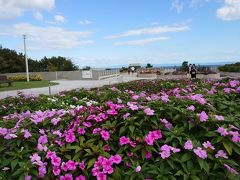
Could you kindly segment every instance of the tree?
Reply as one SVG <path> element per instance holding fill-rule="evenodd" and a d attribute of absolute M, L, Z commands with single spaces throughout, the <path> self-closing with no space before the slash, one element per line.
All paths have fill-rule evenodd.
<path fill-rule="evenodd" d="M 226 64 L 222 66 L 221 66 L 217 68 L 221 71 L 228 72 L 240 72 L 240 62 L 237 62 L 233 64 Z"/>
<path fill-rule="evenodd" d="M 154 66 L 149 63 L 147 63 L 146 68 L 152 68 Z"/>
<path fill-rule="evenodd" d="M 184 61 L 182 64 L 182 70 L 184 71 L 188 71 L 188 61 Z"/>

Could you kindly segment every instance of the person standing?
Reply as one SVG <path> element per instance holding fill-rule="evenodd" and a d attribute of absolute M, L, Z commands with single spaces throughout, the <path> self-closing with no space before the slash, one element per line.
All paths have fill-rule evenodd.
<path fill-rule="evenodd" d="M 191 73 L 191 78 L 196 78 L 196 70 L 197 72 L 196 67 L 194 63 L 191 68 L 191 72 L 190 75 Z"/>

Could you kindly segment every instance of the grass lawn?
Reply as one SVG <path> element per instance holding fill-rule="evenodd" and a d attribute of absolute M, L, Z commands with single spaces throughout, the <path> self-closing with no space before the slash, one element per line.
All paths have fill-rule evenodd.
<path fill-rule="evenodd" d="M 49 82 L 50 81 L 32 81 L 28 82 L 13 82 L 11 88 L 10 86 L 9 88 L 7 83 L 1 84 L 0 89 L 0 91 L 8 91 L 13 90 L 28 89 L 32 88 L 47 87 Z M 59 83 L 55 83 L 51 82 L 51 86 L 56 85 Z"/>

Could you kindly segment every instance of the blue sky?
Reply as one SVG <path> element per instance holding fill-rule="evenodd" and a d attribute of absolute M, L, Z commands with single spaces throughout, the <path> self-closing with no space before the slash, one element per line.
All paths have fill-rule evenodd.
<path fill-rule="evenodd" d="M 27 53 L 30 58 L 40 59 L 44 56 L 64 56 L 70 58 L 81 67 L 88 65 L 94 67 L 99 67 L 119 65 L 132 63 L 173 64 L 179 64 L 185 60 L 194 63 L 210 63 L 232 61 L 240 61 L 240 0 L 123 0 L 119 1 L 115 0 L 0 0 L 0 45 L 9 48 L 14 49 L 19 52 L 23 52 L 23 43 L 22 34 L 27 34 Z"/>

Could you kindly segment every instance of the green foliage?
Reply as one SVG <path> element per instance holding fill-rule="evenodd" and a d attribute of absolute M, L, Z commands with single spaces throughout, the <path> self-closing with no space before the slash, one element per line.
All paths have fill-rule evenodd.
<path fill-rule="evenodd" d="M 23 75 L 19 74 L 21 75 L 9 76 L 8 78 L 9 80 L 16 81 L 26 81 L 27 79 L 26 75 Z M 42 79 L 41 75 L 37 74 L 33 74 L 35 75 L 30 75 L 29 78 L 30 81 L 42 81 Z"/>
<path fill-rule="evenodd" d="M 147 63 L 146 68 L 152 68 L 154 66 L 149 63 Z"/>
<path fill-rule="evenodd" d="M 222 66 L 221 65 L 218 69 L 221 71 L 228 72 L 240 72 L 240 62 L 237 62 L 233 64 L 226 64 Z"/>

